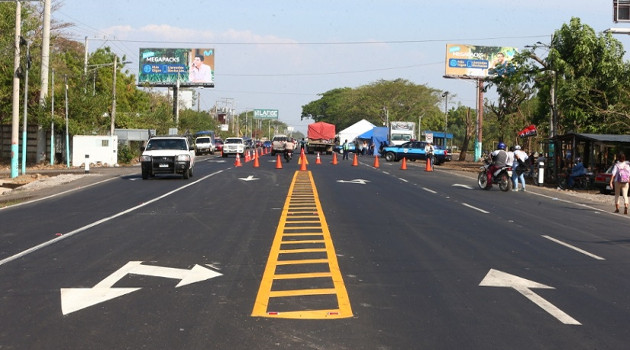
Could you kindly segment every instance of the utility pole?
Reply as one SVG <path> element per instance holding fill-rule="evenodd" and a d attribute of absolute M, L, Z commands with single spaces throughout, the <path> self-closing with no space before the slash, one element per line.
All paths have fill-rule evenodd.
<path fill-rule="evenodd" d="M 30 42 L 26 41 L 27 52 L 26 57 L 26 63 L 24 93 L 23 124 L 22 147 L 22 174 L 26 174 L 26 158 L 28 145 L 27 138 L 27 133 L 28 125 L 27 118 L 28 96 L 28 85 L 29 71 L 31 62 L 30 57 Z"/>
<path fill-rule="evenodd" d="M 19 89 L 20 79 L 18 73 L 20 62 L 20 44 L 21 22 L 21 3 L 16 0 L 16 18 L 15 27 L 16 25 L 15 36 L 13 82 L 12 123 L 11 144 L 11 178 L 14 178 L 18 176 L 18 164 L 19 142 Z"/>
<path fill-rule="evenodd" d="M 43 27 L 41 65 L 41 73 L 40 103 L 43 107 L 48 91 L 48 82 L 50 53 L 50 39 L 51 17 L 51 0 L 44 0 Z M 36 161 L 40 162 L 45 155 L 46 135 L 44 128 L 38 124 Z"/>
<path fill-rule="evenodd" d="M 477 140 L 475 147 L 475 156 L 474 161 L 480 161 L 482 151 L 483 127 L 483 80 L 478 78 L 477 83 L 477 114 L 478 118 L 477 127 Z"/>
<path fill-rule="evenodd" d="M 445 97 L 445 118 L 444 137 L 444 147 L 445 149 L 449 148 L 446 146 L 448 145 L 447 141 L 447 137 L 448 117 L 448 96 L 449 92 L 447 91 L 445 91 L 442 95 L 442 97 Z"/>
<path fill-rule="evenodd" d="M 116 93 L 117 61 L 117 57 L 118 56 L 114 55 L 113 72 L 113 82 L 112 95 L 113 93 L 112 102 L 112 106 L 110 126 L 110 136 L 114 135 L 115 122 L 116 110 Z"/>
<path fill-rule="evenodd" d="M 54 127 L 54 101 L 55 103 L 54 96 L 54 79 L 55 73 L 54 69 L 52 69 L 51 78 L 52 79 L 51 84 L 51 122 L 50 149 L 50 165 L 54 165 L 55 157 L 55 150 Z"/>

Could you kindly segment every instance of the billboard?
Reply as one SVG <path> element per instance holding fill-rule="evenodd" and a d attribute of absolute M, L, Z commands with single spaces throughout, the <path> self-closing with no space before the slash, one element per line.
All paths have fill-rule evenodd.
<path fill-rule="evenodd" d="M 503 74 L 506 70 L 509 63 L 517 52 L 517 49 L 512 47 L 498 47 L 480 46 L 460 44 L 446 44 L 446 59 L 445 76 L 459 78 L 485 78 L 491 76 Z"/>
<path fill-rule="evenodd" d="M 254 109 L 254 119 L 278 119 L 279 114 L 278 110 L 274 109 Z"/>
<path fill-rule="evenodd" d="M 214 49 L 210 48 L 201 49 L 163 48 L 139 48 L 139 72 L 138 85 L 142 86 L 147 85 L 160 87 L 177 85 L 178 80 L 180 86 L 189 87 L 214 87 L 215 61 Z"/>

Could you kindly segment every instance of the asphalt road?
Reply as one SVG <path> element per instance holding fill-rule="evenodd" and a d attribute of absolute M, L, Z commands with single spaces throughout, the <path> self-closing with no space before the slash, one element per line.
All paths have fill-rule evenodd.
<path fill-rule="evenodd" d="M 436 167 L 434 173 L 414 164 L 402 171 L 399 163 L 382 163 L 375 169 L 371 158 L 363 158 L 357 167 L 346 161 L 332 166 L 330 156 L 323 156 L 321 165 L 310 155 L 307 171 L 300 171 L 296 159 L 277 170 L 274 157 L 262 156 L 258 169 L 250 162 L 234 168 L 233 158 L 199 157 L 194 178 L 161 177 L 142 181 L 139 171 L 47 199 L 0 210 L 0 280 L 2 320 L 0 349 L 271 349 L 623 349 L 630 340 L 630 306 L 628 217 L 609 213 L 611 205 L 599 206 L 532 187 L 528 193 L 506 193 L 476 189 L 474 174 L 455 173 Z"/>

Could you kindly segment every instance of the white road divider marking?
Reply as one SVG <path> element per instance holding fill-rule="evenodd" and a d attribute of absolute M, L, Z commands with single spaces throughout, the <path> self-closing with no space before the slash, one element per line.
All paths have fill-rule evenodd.
<path fill-rule="evenodd" d="M 599 260 L 605 260 L 605 258 L 599 256 L 588 252 L 584 250 L 564 242 L 554 238 L 547 235 L 543 235 L 541 236 L 545 238 L 561 245 L 576 251 L 593 258 Z"/>
<path fill-rule="evenodd" d="M 468 204 L 467 203 L 463 203 L 461 204 L 469 208 L 476 210 L 485 214 L 489 214 L 489 212 L 487 211 L 476 207 Z"/>

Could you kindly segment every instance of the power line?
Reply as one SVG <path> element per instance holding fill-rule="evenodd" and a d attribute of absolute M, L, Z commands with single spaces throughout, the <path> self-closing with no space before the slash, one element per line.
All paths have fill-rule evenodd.
<path fill-rule="evenodd" d="M 477 41 L 515 39 L 531 39 L 544 37 L 548 37 L 548 33 L 543 35 L 519 36 L 491 37 L 481 38 L 437 39 L 411 40 L 397 40 L 375 41 L 354 41 L 332 42 L 218 42 L 210 43 L 206 41 L 202 42 L 188 41 L 174 41 L 152 40 L 111 39 L 105 39 L 93 38 L 89 40 L 113 41 L 133 43 L 162 44 L 176 44 L 199 45 L 280 45 L 370 45 L 393 44 L 414 44 L 419 43 L 442 42 Z"/>

